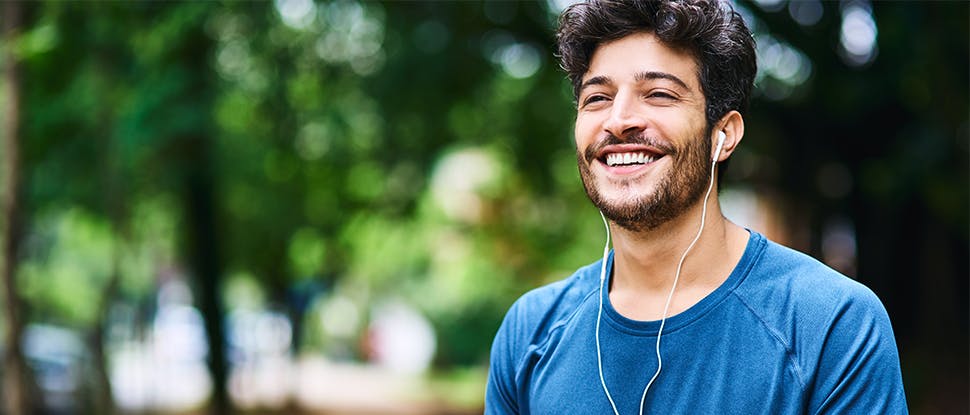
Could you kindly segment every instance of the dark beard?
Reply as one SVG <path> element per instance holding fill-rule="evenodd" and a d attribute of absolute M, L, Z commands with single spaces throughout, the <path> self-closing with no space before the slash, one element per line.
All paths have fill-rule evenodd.
<path fill-rule="evenodd" d="M 587 195 L 595 206 L 609 219 L 621 227 L 634 232 L 642 232 L 652 230 L 682 214 L 697 202 L 706 190 L 711 168 L 709 160 L 712 144 L 706 139 L 706 135 L 691 140 L 684 148 L 676 149 L 665 143 L 659 143 L 639 135 L 625 140 L 612 136 L 602 142 L 589 146 L 583 155 L 577 149 L 577 160 L 580 173 Z M 595 178 L 590 168 L 596 154 L 603 146 L 620 143 L 632 143 L 652 145 L 664 151 L 667 157 L 672 157 L 671 169 L 657 184 L 653 193 L 644 196 L 629 204 L 621 205 L 605 200 L 596 187 Z M 623 182 L 620 186 L 631 187 L 633 183 Z"/>

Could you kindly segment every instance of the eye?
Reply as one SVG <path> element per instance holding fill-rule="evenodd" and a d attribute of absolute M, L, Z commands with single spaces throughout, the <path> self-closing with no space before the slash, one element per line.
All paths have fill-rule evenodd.
<path fill-rule="evenodd" d="M 675 100 L 678 98 L 673 94 L 663 90 L 655 90 L 649 92 L 646 96 L 646 98 L 653 99 L 671 100 Z"/>
<path fill-rule="evenodd" d="M 582 101 L 582 106 L 585 107 L 592 104 L 599 102 L 607 101 L 608 97 L 604 95 L 600 94 L 594 94 L 589 96 Z"/>

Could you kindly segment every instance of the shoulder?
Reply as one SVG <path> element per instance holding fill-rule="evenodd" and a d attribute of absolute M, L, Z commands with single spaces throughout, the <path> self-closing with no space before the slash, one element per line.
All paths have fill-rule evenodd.
<path fill-rule="evenodd" d="M 541 343 L 543 337 L 569 320 L 578 308 L 598 287 L 600 261 L 579 269 L 569 277 L 534 289 L 522 295 L 510 308 L 506 315 L 498 336 L 515 336 L 517 341 L 532 344 Z"/>
<path fill-rule="evenodd" d="M 521 296 L 509 309 L 493 341 L 490 356 L 489 374 L 486 391 L 485 414 L 518 413 L 520 384 L 524 362 L 529 353 L 545 344 L 552 333 L 567 323 L 579 307 L 598 287 L 600 261 L 582 268 L 566 279 L 534 289 Z"/>
<path fill-rule="evenodd" d="M 757 235 L 763 247 L 755 259 L 750 262 L 744 280 L 734 292 L 735 296 L 771 330 L 790 347 L 795 339 L 821 339 L 838 329 L 837 320 L 875 321 L 888 326 L 888 316 L 882 303 L 868 287 L 836 271 L 806 254 L 767 240 L 763 236 Z"/>
<path fill-rule="evenodd" d="M 836 271 L 812 257 L 759 236 L 762 240 L 763 248 L 757 258 L 751 264 L 744 282 L 737 290 L 738 294 L 753 307 L 777 311 L 781 309 L 796 308 L 813 311 L 813 315 L 826 310 L 830 312 L 841 306 L 851 305 L 857 308 L 870 309 L 874 311 L 885 312 L 880 301 L 868 287 Z"/>
<path fill-rule="evenodd" d="M 812 257 L 764 239 L 764 246 L 758 258 L 751 263 L 747 275 L 735 292 L 736 296 L 787 349 L 795 369 L 805 386 L 810 388 L 810 406 L 819 412 L 853 412 L 860 401 L 879 409 L 878 413 L 896 413 L 901 409 L 905 412 L 905 399 L 902 388 L 897 349 L 889 317 L 882 303 L 872 291 L 862 284 L 828 267 Z M 866 388 L 879 391 L 880 398 L 873 401 L 864 397 Z"/>
<path fill-rule="evenodd" d="M 740 265 L 744 277 L 733 291 L 733 295 L 762 326 L 776 338 L 795 360 L 806 359 L 799 366 L 808 365 L 822 350 L 827 339 L 856 336 L 858 328 L 874 324 L 880 328 L 881 336 L 892 337 L 888 316 L 881 302 L 871 290 L 862 284 L 836 271 L 810 256 L 768 240 L 757 233 L 752 233 L 752 245 L 757 247 L 750 259 Z"/>

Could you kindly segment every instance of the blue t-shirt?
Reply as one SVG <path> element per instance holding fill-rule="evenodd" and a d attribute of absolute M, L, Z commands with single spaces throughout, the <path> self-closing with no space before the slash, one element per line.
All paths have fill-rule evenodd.
<path fill-rule="evenodd" d="M 892 414 L 907 413 L 897 351 L 891 325 L 884 307 L 870 290 L 808 256 L 772 242 L 753 231 L 738 266 L 718 289 L 684 312 L 667 319 L 661 339 L 662 371 L 645 398 L 644 414 L 798 414 L 841 413 Z M 602 415 L 614 413 L 600 383 L 595 340 L 600 268 L 600 261 L 580 269 L 567 279 L 534 290 L 521 297 L 508 312 L 493 342 L 486 398 L 485 414 L 569 414 Z M 600 330 L 604 379 L 621 415 L 638 415 L 642 390 L 657 368 L 656 337 L 660 321 L 634 321 L 618 314 L 605 295 Z M 607 265 L 612 268 L 612 253 Z"/>

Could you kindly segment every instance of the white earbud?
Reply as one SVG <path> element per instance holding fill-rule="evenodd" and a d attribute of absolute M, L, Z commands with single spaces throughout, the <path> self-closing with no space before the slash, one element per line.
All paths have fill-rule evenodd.
<path fill-rule="evenodd" d="M 726 135 L 724 131 L 718 131 L 718 140 L 715 153 L 713 157 L 712 162 L 716 162 L 722 149 L 723 144 L 726 138 Z"/>

